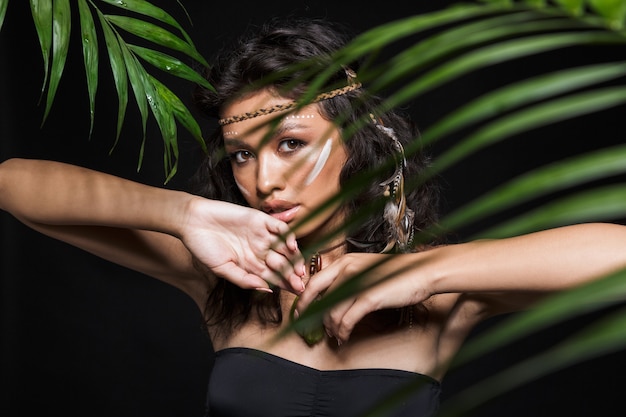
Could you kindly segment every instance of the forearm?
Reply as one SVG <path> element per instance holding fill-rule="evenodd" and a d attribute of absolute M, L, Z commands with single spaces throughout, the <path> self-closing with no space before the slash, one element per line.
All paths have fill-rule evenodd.
<path fill-rule="evenodd" d="M 186 193 L 162 189 L 141 184 L 106 174 L 75 166 L 49 161 L 14 159 L 0 163 L 0 208 L 7 211 L 23 221 L 32 223 L 56 225 L 95 225 L 159 231 L 173 235 L 177 235 L 177 222 L 173 219 L 181 219 L 187 201 L 192 197 Z"/>
<path fill-rule="evenodd" d="M 507 239 L 479 241 L 445 247 L 440 250 L 432 264 L 433 276 L 432 288 L 434 293 L 463 292 L 534 291 L 545 292 L 563 290 L 579 285 L 617 270 L 626 267 L 626 227 L 617 225 L 595 223 L 558 228 Z"/>

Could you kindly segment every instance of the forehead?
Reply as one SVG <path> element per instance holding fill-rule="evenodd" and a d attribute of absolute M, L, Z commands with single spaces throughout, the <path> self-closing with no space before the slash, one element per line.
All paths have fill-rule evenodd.
<path fill-rule="evenodd" d="M 319 104 L 315 103 L 305 106 L 298 110 L 284 111 L 278 111 L 267 114 L 263 114 L 262 110 L 258 115 L 259 110 L 267 109 L 277 105 L 286 105 L 294 102 L 293 100 L 274 94 L 271 91 L 263 90 L 232 102 L 224 107 L 221 117 L 226 118 L 233 116 L 250 114 L 254 116 L 247 119 L 228 124 L 222 127 L 223 136 L 236 136 L 247 135 L 258 132 L 265 133 L 270 127 L 269 121 L 273 120 L 282 113 L 284 117 L 280 122 L 279 126 L 286 127 L 297 124 L 294 122 L 304 122 L 309 121 L 326 122 L 321 116 L 319 109 Z"/>

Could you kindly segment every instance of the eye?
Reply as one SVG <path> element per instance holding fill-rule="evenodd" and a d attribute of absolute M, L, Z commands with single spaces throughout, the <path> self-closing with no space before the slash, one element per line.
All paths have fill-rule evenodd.
<path fill-rule="evenodd" d="M 230 160 L 235 162 L 237 164 L 242 164 L 253 158 L 254 158 L 254 156 L 251 152 L 244 150 L 239 150 L 241 151 L 236 151 L 229 154 L 229 156 Z"/>
<path fill-rule="evenodd" d="M 278 150 L 279 152 L 290 153 L 292 153 L 296 151 L 300 148 L 305 146 L 305 143 L 299 140 L 295 139 L 285 139 L 287 140 L 283 140 L 279 143 Z"/>

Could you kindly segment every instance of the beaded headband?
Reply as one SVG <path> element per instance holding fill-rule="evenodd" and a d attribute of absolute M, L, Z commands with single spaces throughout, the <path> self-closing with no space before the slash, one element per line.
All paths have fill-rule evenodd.
<path fill-rule="evenodd" d="M 299 105 L 295 100 L 284 104 L 279 104 L 266 108 L 262 108 L 251 112 L 247 112 L 242 114 L 219 119 L 218 124 L 222 126 L 253 118 L 274 113 L 293 109 Z M 348 85 L 317 95 L 310 103 L 315 103 L 348 93 L 349 92 L 361 88 L 362 84 L 356 81 L 356 73 L 352 70 L 348 68 L 344 68 L 348 79 Z"/>

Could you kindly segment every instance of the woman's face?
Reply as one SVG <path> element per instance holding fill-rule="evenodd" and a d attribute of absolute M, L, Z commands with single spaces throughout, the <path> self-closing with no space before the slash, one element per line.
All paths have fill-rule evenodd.
<path fill-rule="evenodd" d="M 226 152 L 229 156 L 235 180 L 242 194 L 250 206 L 261 210 L 289 224 L 300 238 L 327 231 L 343 222 L 338 203 L 329 207 L 304 224 L 297 224 L 340 191 L 339 179 L 341 170 L 346 161 L 346 152 L 338 130 L 334 124 L 322 117 L 317 104 L 312 104 L 285 116 L 275 128 L 265 124 L 277 114 L 260 116 L 223 126 L 223 134 Z M 237 115 L 280 104 L 285 104 L 292 101 L 263 90 L 225 107 L 221 117 Z"/>

